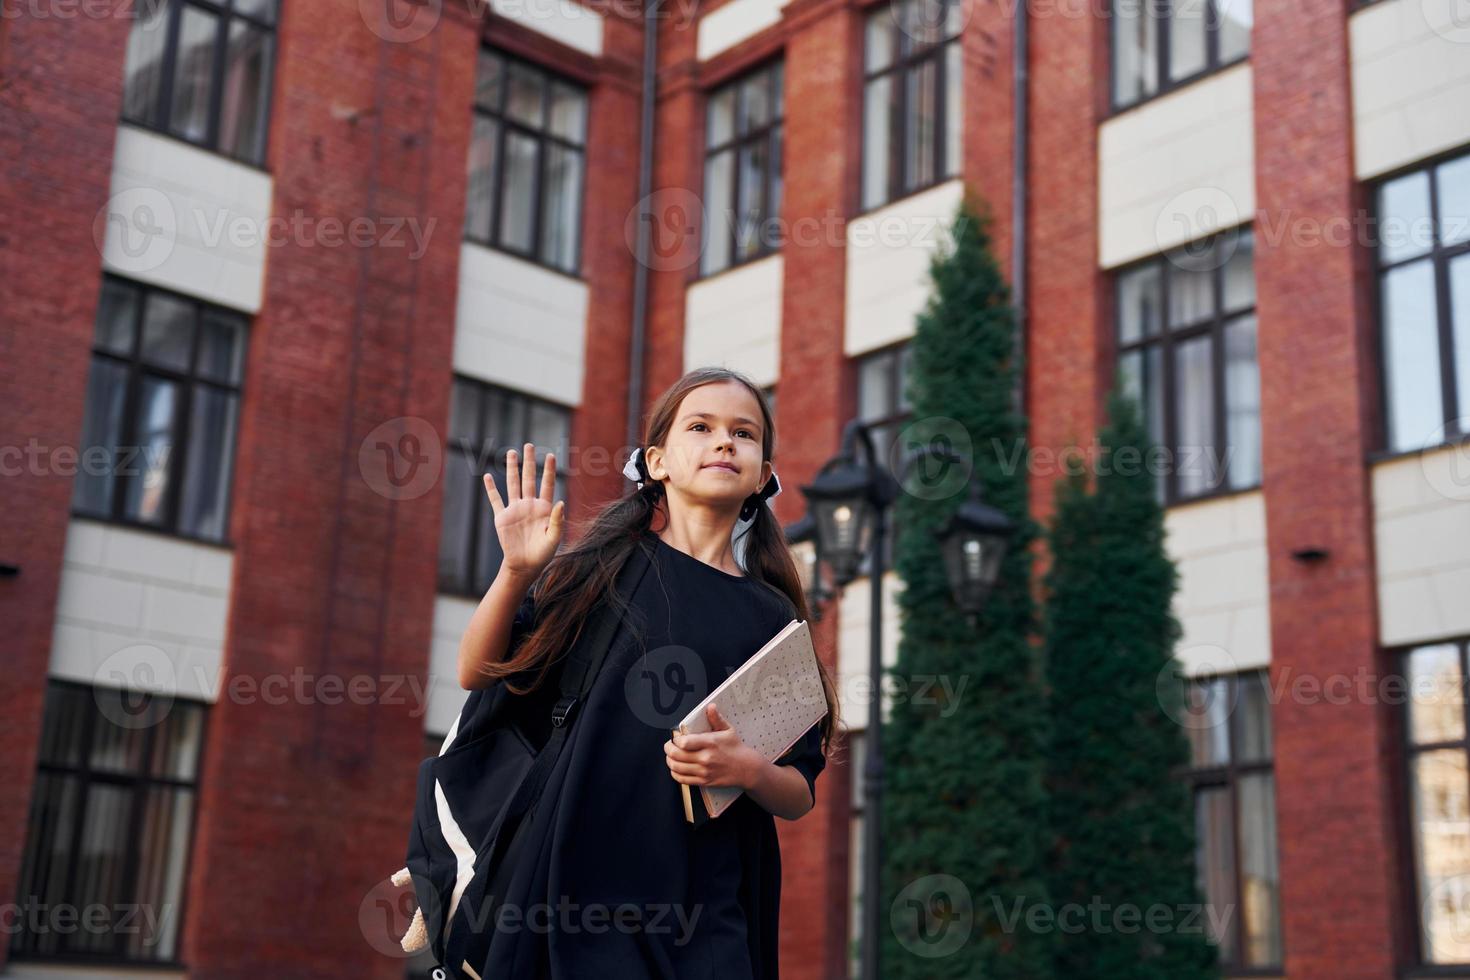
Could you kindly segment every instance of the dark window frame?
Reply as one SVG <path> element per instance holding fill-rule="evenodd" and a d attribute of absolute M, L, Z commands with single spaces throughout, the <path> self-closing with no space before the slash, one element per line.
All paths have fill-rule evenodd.
<path fill-rule="evenodd" d="M 489 53 L 501 59 L 504 66 L 496 108 L 490 108 L 474 100 L 471 117 L 492 119 L 495 124 L 494 169 L 490 193 L 488 235 L 470 228 L 467 214 L 461 231 L 465 241 L 499 251 L 553 272 L 576 279 L 582 279 L 585 237 L 587 167 L 592 121 L 591 89 L 581 82 L 554 69 L 527 59 L 503 47 L 483 42 L 478 49 L 476 67 L 478 89 L 479 53 Z M 571 269 L 559 266 L 541 257 L 545 239 L 544 190 L 549 157 L 547 144 L 577 153 L 581 158 L 576 195 L 576 241 Z M 505 194 L 506 144 L 509 131 L 534 142 L 536 147 L 533 189 L 530 196 L 532 242 L 527 252 L 501 240 L 501 213 Z M 510 86 L 506 82 L 511 64 L 542 75 L 541 128 L 534 127 L 511 117 L 505 108 Z M 584 100 L 584 123 L 583 142 L 577 143 L 552 133 L 550 121 L 550 87 L 554 83 L 576 90 Z M 470 138 L 471 150 L 474 145 L 474 128 L 472 124 Z"/>
<path fill-rule="evenodd" d="M 36 771 L 78 779 L 78 809 L 71 833 L 70 855 L 80 855 L 79 839 L 85 827 L 87 791 L 95 783 L 127 787 L 133 795 L 129 816 L 132 828 L 139 828 L 149 787 L 160 786 L 188 790 L 194 794 L 189 820 L 188 846 L 183 861 L 176 952 L 182 952 L 188 913 L 188 884 L 193 861 L 193 846 L 197 839 L 199 802 L 205 786 L 203 762 L 210 731 L 211 704 L 170 694 L 170 712 L 179 703 L 187 703 L 200 713 L 198 754 L 193 762 L 194 777 L 192 781 L 134 772 L 93 771 L 85 754 L 91 747 L 100 709 L 84 713 L 79 743 L 84 753 L 78 767 L 37 760 Z M 188 964 L 179 956 L 166 960 L 130 958 L 124 955 L 79 952 L 41 953 L 19 949 L 19 938 L 26 933 L 22 930 L 15 933 L 9 943 L 11 960 L 19 962 L 185 969 Z M 137 896 L 139 852 L 135 847 L 126 857 L 123 894 Z M 151 766 L 160 723 L 147 726 L 141 756 L 147 766 Z M 91 692 L 98 686 L 54 677 L 48 679 L 46 686 Z M 74 893 L 78 858 L 73 857 L 64 890 L 70 898 Z M 17 889 L 25 887 L 24 873 L 30 868 L 24 852 Z M 143 697 L 145 705 L 154 701 L 156 694 L 128 690 L 129 694 Z M 115 946 L 122 948 L 125 932 L 114 933 Z M 30 819 L 28 815 L 26 845 L 30 844 Z"/>
<path fill-rule="evenodd" d="M 925 0 L 903 0 L 897 5 L 873 5 L 863 12 L 862 25 L 860 102 L 862 106 L 859 140 L 859 173 L 855 217 L 867 214 L 961 177 L 963 173 L 963 146 L 955 173 L 948 173 L 948 104 L 947 53 L 950 46 L 962 44 L 963 24 L 952 34 L 941 33 L 941 39 L 902 52 L 903 30 L 895 19 L 891 26 L 893 58 L 885 67 L 871 71 L 866 68 L 866 50 L 869 22 L 877 18 L 897 18 L 899 8 L 904 4 L 921 3 Z M 902 83 L 909 70 L 932 60 L 935 67 L 935 88 L 933 149 L 935 177 L 905 191 L 906 168 L 904 131 L 909 112 L 907 86 Z M 887 181 L 883 197 L 871 205 L 863 200 L 868 177 L 866 100 L 869 86 L 886 76 L 890 78 L 887 120 Z M 945 15 L 941 22 L 947 24 L 950 9 L 959 7 L 963 0 L 936 0 L 944 5 Z M 961 136 L 965 130 L 962 109 Z"/>
<path fill-rule="evenodd" d="M 156 110 L 158 115 L 157 123 L 131 117 L 120 111 L 120 122 L 181 142 L 256 169 L 263 170 L 270 151 L 270 122 L 279 54 L 278 24 L 280 0 L 272 0 L 272 13 L 269 20 L 234 10 L 234 0 L 156 0 L 168 4 L 164 54 L 160 61 L 161 73 Z M 230 28 L 233 20 L 240 20 L 271 35 L 270 66 L 261 96 L 265 116 L 258 159 L 236 155 L 219 148 L 220 130 Z M 179 40 L 180 24 L 185 6 L 195 7 L 218 18 L 214 55 L 211 70 L 211 91 L 207 137 L 201 142 L 175 132 L 170 128 Z"/>
<path fill-rule="evenodd" d="M 1225 789 L 1229 795 L 1233 836 L 1232 846 L 1235 904 L 1239 907 L 1245 894 L 1242 870 L 1242 825 L 1238 787 L 1243 777 L 1266 774 L 1272 777 L 1272 802 L 1276 806 L 1274 717 L 1271 723 L 1270 759 L 1240 763 L 1234 714 L 1239 704 L 1239 687 L 1242 676 L 1259 674 L 1269 691 L 1269 667 L 1232 672 L 1183 678 L 1187 685 L 1201 685 L 1223 680 L 1228 686 L 1226 703 L 1231 706 L 1224 719 L 1227 742 L 1227 762 L 1222 765 L 1195 766 L 1192 747 L 1189 761 L 1177 772 L 1188 787 L 1192 822 L 1195 818 L 1197 792 L 1202 789 Z M 1281 920 L 1276 925 L 1281 932 L 1282 957 L 1279 964 L 1248 966 L 1226 961 L 1219 947 L 1221 975 L 1233 977 L 1280 977 L 1285 971 L 1287 937 Z M 1236 947 L 1243 954 L 1246 938 L 1243 932 L 1243 915 L 1235 914 L 1230 917 L 1228 928 L 1233 930 Z M 1272 821 L 1278 830 L 1274 844 L 1279 859 L 1280 849 L 1279 822 Z M 1201 894 L 1200 899 L 1207 905 L 1209 896 Z M 1266 706 L 1269 713 L 1273 708 L 1268 698 Z"/>
<path fill-rule="evenodd" d="M 723 266 L 705 268 L 705 257 L 709 252 L 707 240 L 701 250 L 696 279 L 709 278 L 778 253 L 781 249 L 780 213 L 771 213 L 772 185 L 781 180 L 784 202 L 784 175 L 769 163 L 776 159 L 783 171 L 785 164 L 785 145 L 784 54 L 778 54 L 707 91 L 703 101 L 705 111 L 702 185 L 704 208 L 704 235 L 714 224 L 710 219 L 711 188 L 708 183 L 708 161 L 718 153 L 730 152 L 732 164 L 727 199 L 731 201 L 727 246 L 729 259 Z M 760 191 L 759 211 L 760 219 L 754 232 L 755 248 L 748 256 L 739 255 L 739 228 L 743 205 L 741 198 L 740 156 L 743 149 L 761 144 L 766 144 L 767 167 Z M 763 73 L 772 118 L 741 133 L 740 127 L 744 113 L 740 104 L 740 94 L 748 81 Z M 715 99 L 727 90 L 733 92 L 733 130 L 730 138 L 716 145 L 708 144 L 709 110 Z M 778 233 L 773 242 L 765 229 L 774 219 Z"/>
<path fill-rule="evenodd" d="M 156 377 L 178 384 L 180 396 L 173 418 L 168 464 L 168 488 L 163 522 L 152 523 L 125 516 L 128 481 L 142 476 L 112 473 L 109 478 L 113 481 L 109 512 L 105 515 L 76 507 L 74 496 L 70 505 L 71 517 L 97 521 L 214 546 L 233 547 L 229 525 L 234 501 L 233 484 L 238 453 L 239 423 L 245 401 L 246 369 L 250 340 L 251 317 L 239 311 L 171 290 L 104 272 L 103 283 L 112 280 L 137 293 L 131 353 L 124 355 L 99 347 L 94 339 L 88 366 L 97 358 L 126 367 L 127 376 L 118 446 L 128 449 L 138 448 L 139 392 L 145 377 Z M 179 529 L 179 508 L 188 462 L 194 392 L 197 383 L 236 396 L 235 443 L 222 476 L 225 488 L 221 537 L 214 538 Z M 144 317 L 149 295 L 157 293 L 193 305 L 196 314 L 190 352 L 190 368 L 185 372 L 142 360 Z M 202 331 L 199 326 L 206 312 L 236 320 L 242 327 L 241 379 L 233 384 L 198 374 Z M 79 446 L 80 452 L 87 452 L 88 446 Z"/>
<path fill-rule="evenodd" d="M 1167 2 L 1167 12 L 1156 20 L 1157 46 L 1154 54 L 1155 70 L 1158 83 L 1155 89 L 1130 101 L 1120 102 L 1116 99 L 1118 70 L 1116 54 L 1117 50 L 1118 0 L 1110 0 L 1108 15 L 1108 103 L 1110 116 L 1129 111 L 1160 97 L 1193 84 L 1207 77 L 1249 61 L 1253 42 L 1243 54 L 1221 62 L 1219 54 L 1220 19 L 1217 0 L 1198 0 L 1207 4 L 1204 22 L 1206 50 L 1205 67 L 1178 80 L 1170 80 L 1168 71 L 1170 50 L 1170 28 L 1175 0 L 1136 0 L 1145 12 Z"/>
<path fill-rule="evenodd" d="M 476 419 L 477 428 L 473 437 L 455 436 L 452 413 L 446 439 L 445 481 L 451 479 L 452 468 L 462 459 L 467 460 L 471 472 L 479 474 L 488 473 L 494 477 L 502 499 L 506 500 L 505 475 L 505 453 L 514 448 L 520 458 L 526 438 L 518 435 L 519 442 L 490 445 L 486 443 L 488 422 L 485 400 L 491 394 L 523 403 L 524 420 L 528 423 L 532 406 L 542 406 L 565 414 L 569 438 L 575 410 L 566 405 L 501 385 L 465 375 L 454 374 L 453 385 L 475 389 L 480 409 Z M 452 582 L 442 568 L 442 549 L 436 561 L 437 594 L 472 599 L 480 599 L 484 592 L 476 588 L 476 566 L 480 545 L 480 528 L 483 520 L 490 520 L 493 532 L 493 516 L 487 515 L 490 505 L 481 484 L 474 489 L 472 497 L 474 502 L 467 532 L 460 539 L 462 566 L 467 569 L 466 579 Z M 537 445 L 537 487 L 544 471 L 545 450 L 557 451 L 557 499 L 565 499 L 567 509 L 572 506 L 566 481 L 567 465 L 564 447 L 545 447 Z M 477 466 L 483 457 L 484 468 Z M 524 459 L 518 459 L 518 465 L 524 465 Z"/>
<path fill-rule="evenodd" d="M 1470 252 L 1470 239 L 1444 247 L 1439 217 L 1439 193 L 1438 166 L 1470 157 L 1470 145 L 1461 145 L 1376 177 L 1367 184 L 1367 204 L 1375 239 L 1371 251 L 1371 284 L 1375 333 L 1376 377 L 1378 388 L 1376 451 L 1369 454 L 1370 461 L 1377 462 L 1416 454 L 1462 443 L 1470 438 L 1470 428 L 1456 432 L 1451 427 L 1463 417 L 1470 416 L 1470 387 L 1464 392 L 1457 391 L 1455 354 L 1448 268 L 1450 261 Z M 1396 448 L 1391 445 L 1391 392 L 1389 387 L 1383 280 L 1387 272 L 1425 260 L 1432 265 L 1436 305 L 1441 407 L 1445 436 L 1440 442 L 1422 447 Z M 1382 256 L 1383 237 L 1380 231 L 1384 218 L 1380 203 L 1380 190 L 1390 182 L 1424 172 L 1429 182 L 1429 211 L 1432 233 L 1431 248 L 1425 253 L 1385 263 Z"/>
<path fill-rule="evenodd" d="M 1458 636 L 1395 646 L 1385 649 L 1396 675 L 1404 680 L 1407 693 L 1410 677 L 1406 662 L 1414 652 L 1423 648 L 1453 644 L 1456 648 L 1460 673 L 1462 723 L 1465 727 L 1460 739 L 1418 743 L 1413 740 L 1410 700 L 1408 696 L 1397 708 L 1394 734 L 1398 747 L 1400 791 L 1397 795 L 1397 811 L 1399 822 L 1398 843 L 1406 859 L 1402 863 L 1402 883 L 1405 887 L 1403 905 L 1412 934 L 1408 939 L 1408 951 L 1412 959 L 1412 976 L 1463 976 L 1470 959 L 1460 962 L 1434 962 L 1427 958 L 1424 938 L 1423 897 L 1419 895 L 1419 879 L 1413 799 L 1413 762 L 1416 755 L 1449 749 L 1458 749 L 1470 756 L 1470 698 L 1465 697 L 1467 659 L 1470 659 L 1470 637 Z M 1470 778 L 1470 759 L 1467 759 L 1467 778 Z"/>
<path fill-rule="evenodd" d="M 1215 452 L 1229 446 L 1227 406 L 1225 398 L 1225 325 L 1246 316 L 1256 316 L 1259 331 L 1258 295 L 1249 306 L 1224 310 L 1224 279 L 1228 258 L 1211 269 L 1212 315 L 1177 328 L 1169 325 L 1171 267 L 1175 265 L 1169 256 L 1203 247 L 1220 248 L 1232 236 L 1251 235 L 1254 248 L 1253 226 L 1244 224 L 1110 270 L 1113 364 L 1116 373 L 1125 354 L 1142 351 L 1142 371 L 1147 372 L 1147 350 L 1157 345 L 1161 352 L 1162 447 L 1168 457 L 1168 468 L 1164 476 L 1164 507 L 1173 506 L 1260 490 L 1264 477 L 1263 459 L 1256 462 L 1261 477 L 1251 484 L 1234 487 L 1228 484 L 1229 465 L 1222 465 L 1216 485 L 1199 493 L 1180 494 L 1177 465 L 1180 455 L 1178 446 L 1174 349 L 1177 343 L 1208 335 L 1210 340 L 1212 391 L 1212 436 Z M 1123 321 L 1122 296 L 1117 284 L 1123 276 L 1152 265 L 1160 267 L 1160 320 L 1158 334 L 1123 343 L 1119 337 Z M 1144 386 L 1140 412 L 1147 425 L 1147 390 Z M 1253 256 L 1252 277 L 1254 282 L 1257 267 Z M 1259 350 L 1257 346 L 1257 374 L 1259 387 Z M 1265 428 L 1258 417 L 1258 427 Z"/>

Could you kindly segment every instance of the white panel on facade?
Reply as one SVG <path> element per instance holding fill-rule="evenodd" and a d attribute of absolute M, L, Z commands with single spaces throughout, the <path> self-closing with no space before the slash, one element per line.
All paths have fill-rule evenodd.
<path fill-rule="evenodd" d="M 79 964 L 63 964 L 19 961 L 8 964 L 4 976 L 9 980 L 117 980 L 118 968 L 108 966 L 98 967 Z M 186 980 L 189 972 L 179 969 L 148 969 L 136 967 L 130 964 L 126 969 L 128 980 Z"/>
<path fill-rule="evenodd" d="M 746 373 L 761 387 L 775 383 L 778 377 L 782 302 L 783 260 L 781 254 L 774 254 L 695 283 L 686 291 L 685 370 L 706 366 L 723 366 Z"/>
<path fill-rule="evenodd" d="M 847 224 L 844 353 L 852 357 L 914 336 L 916 316 L 926 304 L 930 291 L 928 269 L 931 256 L 942 246 L 951 247 L 950 229 L 963 195 L 963 182 L 957 178 L 855 218 Z"/>
<path fill-rule="evenodd" d="M 426 687 L 428 698 L 424 724 L 426 733 L 445 734 L 453 726 L 470 692 L 458 684 L 458 654 L 460 642 L 478 603 L 472 599 L 438 594 L 435 601 L 431 640 L 429 678 Z"/>
<path fill-rule="evenodd" d="M 876 694 L 870 682 L 871 610 L 871 581 L 865 576 L 856 579 L 843 590 L 840 602 L 836 680 L 844 729 L 852 731 L 866 731 L 870 703 Z M 886 667 L 896 666 L 901 632 L 900 610 L 896 597 L 905 584 L 893 569 L 885 571 L 883 588 L 882 661 Z M 896 690 L 884 690 L 883 719 L 889 719 Z"/>
<path fill-rule="evenodd" d="M 733 47 L 779 21 L 782 9 L 789 0 L 732 0 L 699 19 L 697 41 L 697 58 L 703 62 Z"/>
<path fill-rule="evenodd" d="M 1368 179 L 1470 142 L 1470 19 L 1466 18 L 1464 0 L 1389 0 L 1353 12 L 1350 22 L 1356 177 Z"/>
<path fill-rule="evenodd" d="M 219 692 L 233 556 L 228 549 L 85 519 L 73 519 L 69 524 L 62 567 L 50 665 L 50 676 L 90 684 L 165 692 L 185 698 L 215 701 Z"/>
<path fill-rule="evenodd" d="M 492 0 L 491 6 L 495 13 L 572 48 L 595 57 L 602 56 L 604 40 L 604 20 L 602 14 L 571 0 Z"/>
<path fill-rule="evenodd" d="M 1099 265 L 1105 269 L 1153 255 L 1216 231 L 1250 221 L 1255 211 L 1253 104 L 1251 66 L 1244 62 L 1113 117 L 1099 126 Z"/>
<path fill-rule="evenodd" d="M 265 172 L 175 140 L 124 124 L 118 127 L 107 213 L 101 223 L 103 268 L 141 282 L 160 286 L 249 313 L 260 311 L 267 245 L 288 235 L 313 233 L 314 225 L 286 220 L 271 221 L 272 179 Z"/>
<path fill-rule="evenodd" d="M 1439 639 L 1470 633 L 1470 448 L 1449 447 L 1378 464 L 1372 470 L 1376 562 L 1379 590 L 1381 643 L 1393 645 Z"/>
<path fill-rule="evenodd" d="M 1188 675 L 1226 673 L 1268 666 L 1271 658 L 1268 561 L 1267 557 L 1264 495 L 1259 491 L 1170 508 L 1166 513 L 1166 549 L 1178 568 L 1180 579 L 1173 610 L 1184 631 L 1175 652 Z"/>
<path fill-rule="evenodd" d="M 454 371 L 573 407 L 581 404 L 589 292 L 584 282 L 495 250 L 466 242 L 461 249 L 454 348 Z"/>

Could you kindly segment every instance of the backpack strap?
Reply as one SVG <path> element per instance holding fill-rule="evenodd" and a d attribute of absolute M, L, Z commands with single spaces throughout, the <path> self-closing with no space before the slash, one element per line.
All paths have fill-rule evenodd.
<path fill-rule="evenodd" d="M 564 662 L 560 682 L 561 697 L 553 709 L 551 732 L 511 799 L 483 856 L 491 867 L 496 867 L 498 857 L 514 846 L 522 828 L 522 817 L 534 807 L 566 742 L 577 709 L 588 694 L 607 656 L 619 619 L 618 611 L 605 600 L 596 607 L 585 640 L 574 643 Z M 625 601 L 630 601 L 652 561 L 641 538 L 617 574 L 615 589 Z M 508 869 L 502 863 L 497 872 L 505 873 Z"/>

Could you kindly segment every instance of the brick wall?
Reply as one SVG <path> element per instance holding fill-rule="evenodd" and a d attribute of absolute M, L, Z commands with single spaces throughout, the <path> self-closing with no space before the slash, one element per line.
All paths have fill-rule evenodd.
<path fill-rule="evenodd" d="M 1030 25 L 1030 96 L 1028 280 L 1026 383 L 1031 446 L 1055 449 L 1090 443 L 1101 418 L 1100 405 L 1107 389 L 1103 365 L 1111 359 L 1106 336 L 1111 324 L 1104 311 L 1105 284 L 1098 270 L 1097 124 L 1107 97 L 1106 21 L 1081 13 L 1091 7 L 1083 0 L 1040 6 Z M 1051 512 L 1056 471 L 1036 472 L 1031 477 L 1033 515 L 1043 522 Z"/>
<path fill-rule="evenodd" d="M 1321 228 L 1327 220 L 1345 218 L 1360 204 L 1354 193 L 1346 12 L 1344 0 L 1257 4 L 1252 51 L 1258 216 L 1256 268 L 1273 657 L 1271 680 L 1383 670 L 1377 652 L 1376 601 L 1365 452 L 1370 448 L 1371 346 L 1364 341 L 1369 306 L 1360 300 L 1365 249 L 1325 243 L 1320 236 L 1267 235 L 1265 228 Z M 1365 698 L 1342 704 L 1301 703 L 1287 696 L 1273 710 L 1285 969 L 1294 980 L 1380 978 L 1394 975 L 1395 953 L 1403 939 L 1391 810 L 1398 796 L 1392 780 L 1388 707 Z M 1291 558 L 1293 549 L 1325 548 L 1327 560 L 1308 565 Z"/>
<path fill-rule="evenodd" d="M 447 420 L 457 277 L 478 27 L 460 5 L 445 5 L 436 28 L 418 40 L 398 40 L 387 28 L 370 29 L 352 0 L 283 4 L 268 166 L 274 177 L 273 214 L 384 221 L 416 219 L 427 232 L 427 251 L 415 261 L 409 248 L 335 246 L 303 236 L 275 245 L 268 259 L 262 312 L 252 323 L 232 509 L 235 564 L 221 698 L 212 713 L 202 773 L 183 953 L 194 977 L 255 977 L 262 962 L 290 963 L 296 975 L 401 976 L 403 963 L 380 954 L 359 909 L 374 887 L 402 865 L 416 760 L 423 755 L 423 710 L 406 691 L 425 672 L 435 591 L 440 485 L 434 479 L 416 496 L 413 463 L 396 451 L 391 465 L 410 482 L 396 489 L 371 443 L 413 437 L 436 469 Z M 326 688 L 277 703 L 231 693 L 234 683 L 291 675 L 298 668 L 310 679 L 370 677 L 372 697 L 332 699 Z"/>
<path fill-rule="evenodd" d="M 701 233 L 699 215 L 692 210 L 703 195 L 704 104 L 697 84 L 696 33 L 694 22 L 682 19 L 676 6 L 660 8 L 668 14 L 659 21 L 654 141 L 649 207 L 649 267 L 642 384 L 642 409 L 636 425 L 640 440 L 646 427 L 647 413 L 658 396 L 684 373 L 685 288 L 699 272 Z"/>
<path fill-rule="evenodd" d="M 131 20 L 120 16 L 14 17 L 10 10 L 0 24 L 0 204 L 0 303 L 5 315 L 0 337 L 0 391 L 4 391 L 4 410 L 0 412 L 0 510 L 5 516 L 0 538 L 0 561 L 20 567 L 19 576 L 0 580 L 0 622 L 5 623 L 4 669 L 0 676 L 0 769 L 8 775 L 0 792 L 0 904 L 14 901 L 33 785 L 57 595 L 81 425 L 101 265 L 93 220 L 106 205 L 122 90 L 124 52 Z M 8 942 L 0 946 L 0 965 L 8 956 Z"/>
<path fill-rule="evenodd" d="M 578 515 L 592 512 L 597 503 L 623 495 L 630 486 L 621 472 L 625 435 L 635 260 L 629 237 L 631 204 L 637 199 L 641 103 L 643 34 L 642 19 L 633 11 L 614 5 L 607 8 L 603 55 L 591 97 L 583 227 L 582 274 L 590 289 L 582 409 L 574 414 L 571 444 L 606 453 L 606 463 L 588 460 L 571 477 L 567 490 Z M 617 202 L 606 207 L 592 202 Z"/>
<path fill-rule="evenodd" d="M 831 238 L 802 234 L 784 248 L 784 288 L 780 344 L 779 423 L 781 474 L 785 485 L 798 491 L 778 498 L 777 514 L 785 524 L 798 519 L 806 508 L 799 486 L 810 481 L 840 444 L 841 427 L 856 409 L 843 347 L 846 252 L 844 223 L 827 219 L 850 214 L 856 196 L 859 167 L 860 20 L 854 8 L 825 0 L 794 0 L 784 11 L 788 35 L 785 72 L 785 158 L 804 163 L 787 167 L 783 194 L 783 218 L 788 228 L 805 218 L 834 231 Z M 845 976 L 847 959 L 850 772 L 845 751 L 840 760 L 830 761 L 818 783 L 815 808 L 798 822 L 780 826 L 783 861 L 781 944 L 782 976 L 798 980 Z M 814 629 L 817 648 L 835 677 L 839 611 L 834 602 Z"/>

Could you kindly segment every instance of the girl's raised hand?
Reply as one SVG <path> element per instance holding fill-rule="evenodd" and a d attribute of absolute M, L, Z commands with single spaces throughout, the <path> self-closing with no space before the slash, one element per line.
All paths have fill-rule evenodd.
<path fill-rule="evenodd" d="M 547 453 L 539 495 L 535 485 L 535 446 L 528 441 L 525 445 L 525 466 L 521 467 L 516 450 L 508 450 L 506 457 L 506 480 L 508 501 L 502 501 L 492 476 L 486 473 L 482 478 L 494 515 L 495 528 L 504 556 L 502 566 L 514 573 L 534 579 L 555 555 L 564 531 L 564 502 L 553 500 L 555 481 L 555 453 Z"/>

